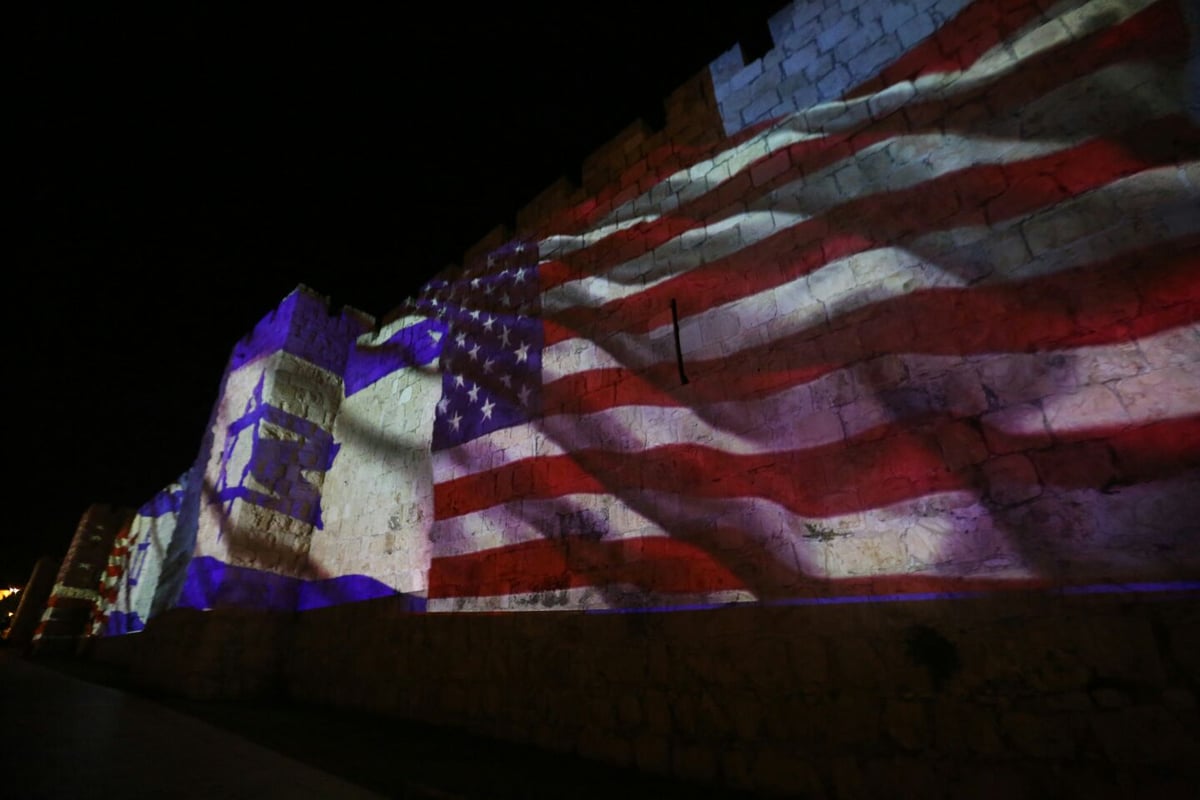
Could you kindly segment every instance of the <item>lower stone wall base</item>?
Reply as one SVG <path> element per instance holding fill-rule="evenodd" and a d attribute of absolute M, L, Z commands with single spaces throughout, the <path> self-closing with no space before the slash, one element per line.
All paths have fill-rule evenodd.
<path fill-rule="evenodd" d="M 140 633 L 95 639 L 90 648 L 91 658 L 123 666 L 129 681 L 148 689 L 178 694 L 194 699 L 256 699 L 281 696 L 285 691 L 282 660 L 286 657 L 295 628 L 294 615 L 233 610 L 204 612 L 188 609 L 177 609 L 162 614 Z"/>
<path fill-rule="evenodd" d="M 595 614 L 560 612 L 501 614 L 407 614 L 397 602 L 373 601 L 292 615 L 176 611 L 158 618 L 143 632 L 94 647 L 93 657 L 126 662 L 135 681 L 199 698 L 255 697 L 283 693 L 302 700 L 423 720 L 690 780 L 761 792 L 816 797 L 941 796 L 1169 797 L 1200 780 L 1200 608 L 1195 594 L 1114 594 L 1087 596 L 1015 594 L 943 601 L 783 607 L 735 606 L 716 610 L 667 613 Z"/>

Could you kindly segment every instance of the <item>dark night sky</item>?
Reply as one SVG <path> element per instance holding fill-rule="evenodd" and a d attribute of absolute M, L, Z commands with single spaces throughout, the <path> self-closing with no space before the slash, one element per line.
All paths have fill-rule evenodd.
<path fill-rule="evenodd" d="M 761 51 L 768 17 L 782 2 L 697 3 L 674 0 L 610 0 L 604 3 L 554 3 L 548 12 L 509 3 L 481 16 L 449 2 L 421 8 L 421 19 L 392 12 L 213 11 L 173 2 L 135 11 L 85 6 L 44 11 L 16 33 L 18 92 L 9 119 L 20 140 L 12 152 L 15 249 L 8 273 L 8 399 L 10 424 L 9 473 L 17 475 L 0 552 L 0 582 L 23 583 L 38 555 L 62 557 L 81 513 L 94 500 L 137 507 L 192 464 L 231 346 L 299 283 L 344 303 L 380 316 L 560 175 L 576 174 L 583 157 L 641 114 L 658 114 L 666 94 L 739 40 Z"/>

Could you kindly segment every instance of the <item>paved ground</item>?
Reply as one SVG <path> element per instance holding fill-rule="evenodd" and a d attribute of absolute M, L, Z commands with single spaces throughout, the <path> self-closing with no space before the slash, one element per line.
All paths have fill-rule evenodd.
<path fill-rule="evenodd" d="M 148 697 L 120 689 L 115 677 L 84 663 L 68 660 L 25 660 L 10 650 L 0 651 L 0 797 L 18 800 L 48 798 L 325 798 L 615 798 L 715 798 L 735 795 L 596 764 L 585 760 L 404 721 L 283 704 L 197 703 L 162 697 Z"/>

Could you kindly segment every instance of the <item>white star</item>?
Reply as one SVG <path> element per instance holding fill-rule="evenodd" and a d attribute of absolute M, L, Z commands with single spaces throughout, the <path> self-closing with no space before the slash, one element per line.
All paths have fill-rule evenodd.
<path fill-rule="evenodd" d="M 493 409 L 495 408 L 495 404 L 488 400 L 487 399 L 481 408 L 483 416 L 482 419 L 491 419 Z"/>
<path fill-rule="evenodd" d="M 447 398 L 443 397 L 438 401 L 437 406 L 439 413 L 444 414 L 448 411 L 449 402 Z"/>
<path fill-rule="evenodd" d="M 529 345 L 523 342 L 518 349 L 513 352 L 516 357 L 517 363 L 523 363 L 527 362 L 528 357 Z"/>
<path fill-rule="evenodd" d="M 478 361 L 478 354 L 480 347 L 478 343 L 475 343 L 468 353 L 472 361 Z"/>
<path fill-rule="evenodd" d="M 514 283 L 520 283 L 524 282 L 526 270 L 525 268 L 519 268 L 516 272 Z"/>
<path fill-rule="evenodd" d="M 505 325 L 502 326 L 501 341 L 501 345 L 505 347 L 510 346 L 510 341 L 509 337 L 510 329 Z"/>
<path fill-rule="evenodd" d="M 478 288 L 481 282 L 479 278 L 473 278 L 470 283 L 472 288 Z"/>
<path fill-rule="evenodd" d="M 509 374 L 502 374 L 500 378 L 501 383 L 507 388 L 511 389 L 511 383 L 512 379 Z"/>
<path fill-rule="evenodd" d="M 439 301 L 437 297 L 433 296 L 430 301 L 431 305 L 435 307 L 439 306 Z"/>
<path fill-rule="evenodd" d="M 427 332 L 430 335 L 434 342 L 440 341 L 442 337 L 442 332 L 434 330 L 431 330 Z"/>
<path fill-rule="evenodd" d="M 506 307 L 511 306 L 511 301 L 507 293 L 502 293 L 500 296 L 500 302 Z"/>
<path fill-rule="evenodd" d="M 457 345 L 460 349 L 465 348 L 466 334 L 460 331 L 455 337 L 455 341 Z"/>
<path fill-rule="evenodd" d="M 516 253 L 520 253 L 524 251 L 525 247 L 524 243 L 520 243 L 516 245 L 515 250 Z"/>
<path fill-rule="evenodd" d="M 481 312 L 477 309 L 473 309 L 469 314 L 473 320 L 478 320 Z"/>
<path fill-rule="evenodd" d="M 483 374 L 490 374 L 494 366 L 494 359 L 488 357 L 482 366 Z"/>
<path fill-rule="evenodd" d="M 464 386 L 464 380 L 463 376 L 458 374 L 453 375 L 455 386 L 455 388 Z"/>
<path fill-rule="evenodd" d="M 453 416 L 448 418 L 447 422 L 448 421 L 452 429 L 456 431 L 459 430 L 460 423 L 462 419 L 461 415 L 457 413 Z"/>
<path fill-rule="evenodd" d="M 531 392 L 528 386 L 522 386 L 518 393 L 518 396 L 522 405 L 527 406 L 529 405 L 529 400 Z"/>
<path fill-rule="evenodd" d="M 489 283 L 484 286 L 484 292 L 485 296 L 491 296 L 494 290 L 494 285 Z"/>
<path fill-rule="evenodd" d="M 445 318 L 447 311 L 447 307 L 444 306 L 439 309 L 437 316 L 440 318 Z"/>
<path fill-rule="evenodd" d="M 491 332 L 493 326 L 496 320 L 496 318 L 490 315 L 485 321 L 483 325 L 484 331 Z"/>
<path fill-rule="evenodd" d="M 476 403 L 478 400 L 479 385 L 475 384 L 467 393 L 471 403 Z"/>

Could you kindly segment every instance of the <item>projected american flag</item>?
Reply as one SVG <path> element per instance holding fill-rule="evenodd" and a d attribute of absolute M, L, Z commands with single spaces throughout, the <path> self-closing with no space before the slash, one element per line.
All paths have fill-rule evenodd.
<path fill-rule="evenodd" d="M 1187 26 L 1174 2 L 1059 3 L 1047 14 L 1034 4 L 980 0 L 848 98 L 774 119 L 607 202 L 590 202 L 564 216 L 562 226 L 511 244 L 459 275 L 430 283 L 413 308 L 434 320 L 442 385 L 431 450 L 434 492 L 429 609 L 645 606 L 984 587 L 1195 578 L 1200 461 L 1200 134 L 1184 113 Z"/>

